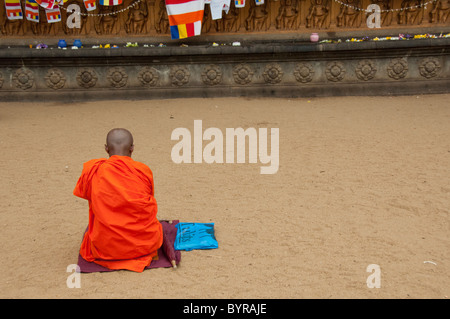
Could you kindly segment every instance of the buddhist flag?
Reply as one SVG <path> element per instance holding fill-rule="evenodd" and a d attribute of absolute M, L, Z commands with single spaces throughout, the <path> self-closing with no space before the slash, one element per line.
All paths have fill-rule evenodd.
<path fill-rule="evenodd" d="M 52 9 L 54 6 L 56 2 L 55 0 L 35 0 L 39 5 L 45 9 Z"/>
<path fill-rule="evenodd" d="M 34 0 L 26 0 L 25 9 L 26 20 L 38 23 L 39 21 L 39 4 Z"/>
<path fill-rule="evenodd" d="M 168 15 L 172 39 L 180 39 L 200 35 L 201 31 L 205 0 L 165 0 L 167 12 Z"/>
<path fill-rule="evenodd" d="M 96 9 L 96 0 L 83 0 L 84 2 L 85 7 L 87 11 L 92 11 Z"/>
<path fill-rule="evenodd" d="M 46 11 L 47 22 L 50 23 L 60 22 L 61 20 L 61 12 L 58 4 L 55 4 L 53 8 L 52 9 L 48 9 L 44 10 Z"/>
<path fill-rule="evenodd" d="M 245 6 L 245 0 L 235 0 L 235 7 L 238 8 L 244 8 Z"/>
<path fill-rule="evenodd" d="M 99 0 L 99 4 L 105 6 L 114 6 L 122 4 L 122 1 L 124 0 Z"/>
<path fill-rule="evenodd" d="M 5 4 L 6 14 L 8 19 L 11 20 L 23 19 L 22 7 L 21 6 L 20 0 L 5 0 Z"/>
<path fill-rule="evenodd" d="M 256 5 L 260 5 L 264 4 L 264 0 L 255 0 L 256 4 Z"/>

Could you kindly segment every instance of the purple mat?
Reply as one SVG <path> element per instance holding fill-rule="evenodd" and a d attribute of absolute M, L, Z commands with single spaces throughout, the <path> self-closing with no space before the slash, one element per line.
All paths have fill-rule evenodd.
<path fill-rule="evenodd" d="M 84 273 L 101 272 L 110 272 L 115 270 L 104 267 L 93 262 L 89 262 L 84 259 L 80 254 L 78 257 L 78 263 L 77 263 L 80 268 L 80 272 Z M 145 269 L 158 268 L 162 268 L 173 267 L 170 261 L 167 257 L 162 246 L 158 251 L 158 260 L 153 260 Z M 160 221 L 163 228 L 164 236 L 167 236 L 167 238 L 172 245 L 175 241 L 177 230 L 175 226 L 180 221 L 175 220 L 170 223 L 166 221 Z M 174 249 L 176 262 L 177 266 L 181 259 L 181 252 Z"/>

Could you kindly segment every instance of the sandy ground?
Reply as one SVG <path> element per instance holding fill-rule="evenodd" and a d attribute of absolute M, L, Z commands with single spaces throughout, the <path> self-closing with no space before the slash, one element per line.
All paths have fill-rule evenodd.
<path fill-rule="evenodd" d="M 430 298 L 445 299 L 450 295 L 450 102 L 450 94 L 433 96 L 290 99 L 208 99 L 98 102 L 64 104 L 56 103 L 0 103 L 0 220 L 1 226 L 0 297 L 5 298 Z M 67 288 L 68 265 L 76 263 L 81 236 L 88 222 L 88 202 L 71 195 L 84 161 L 106 156 L 103 148 L 106 134 L 113 127 L 125 127 L 131 130 L 135 139 L 134 159 L 148 164 L 154 172 L 160 219 L 177 219 L 184 222 L 214 222 L 220 249 L 183 252 L 179 269 L 155 269 L 137 273 L 125 271 L 81 275 L 81 288 Z M 171 160 L 172 131 L 179 126 L 193 130 L 194 119 L 203 119 L 203 127 L 232 128 L 279 128 L 279 171 L 272 175 L 261 175 L 259 169 L 264 164 L 176 164 Z M 380 265 L 381 288 L 369 288 L 367 267 L 372 264 Z"/>

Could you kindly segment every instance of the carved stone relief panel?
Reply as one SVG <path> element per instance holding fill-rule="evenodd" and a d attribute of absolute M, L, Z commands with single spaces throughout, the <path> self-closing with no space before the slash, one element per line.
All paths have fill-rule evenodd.
<path fill-rule="evenodd" d="M 433 7 L 432 9 L 429 13 L 429 22 L 432 23 L 436 23 L 441 24 L 446 23 L 449 21 L 450 11 L 450 0 L 437 0 L 433 3 Z"/>
<path fill-rule="evenodd" d="M 178 66 L 175 66 L 171 67 L 169 76 L 170 76 L 171 83 L 176 86 L 181 86 L 186 85 L 189 81 L 190 77 L 190 73 L 188 69 L 184 66 L 176 65 Z"/>
<path fill-rule="evenodd" d="M 337 27 L 341 27 L 358 28 L 361 26 L 362 20 L 362 11 L 358 9 L 362 7 L 362 0 L 342 0 L 342 4 L 339 9 L 339 11 L 336 17 L 336 21 Z"/>
<path fill-rule="evenodd" d="M 245 63 L 234 66 L 233 71 L 233 76 L 235 83 L 243 85 L 251 83 L 253 79 L 254 72 L 251 66 L 247 64 L 246 65 Z"/>
<path fill-rule="evenodd" d="M 387 73 L 390 78 L 397 80 L 402 79 L 407 75 L 408 71 L 408 64 L 406 60 L 402 58 L 396 58 L 391 60 L 387 68 Z"/>
<path fill-rule="evenodd" d="M 278 11 L 278 15 L 276 16 L 275 23 L 277 29 L 286 30 L 297 30 L 300 22 L 300 0 L 281 0 L 280 6 Z"/>
<path fill-rule="evenodd" d="M 206 66 L 201 74 L 202 79 L 203 83 L 204 83 L 208 85 L 216 85 L 220 83 L 221 83 L 223 74 L 220 66 L 218 65 L 212 64 L 207 66 Z"/>
<path fill-rule="evenodd" d="M 281 82 L 283 76 L 283 72 L 281 67 L 279 63 L 271 63 L 266 65 L 263 73 L 263 77 L 266 83 L 275 84 Z"/>
<path fill-rule="evenodd" d="M 331 21 L 331 0 L 310 0 L 310 4 L 308 8 L 308 13 L 306 17 L 306 28 L 311 28 L 317 30 L 325 29 L 329 28 Z"/>
<path fill-rule="evenodd" d="M 61 70 L 55 68 L 51 68 L 53 69 L 48 70 L 46 75 L 45 78 L 46 86 L 55 90 L 62 89 L 64 86 L 66 82 L 66 78 L 64 74 Z"/>
<path fill-rule="evenodd" d="M 440 72 L 441 68 L 441 64 L 438 58 L 436 57 L 429 57 L 422 59 L 419 64 L 419 69 L 420 75 L 428 79 L 438 76 Z"/>
<path fill-rule="evenodd" d="M 325 70 L 326 76 L 329 81 L 336 82 L 342 81 L 345 75 L 346 71 L 346 70 L 343 63 L 339 61 L 334 61 L 328 63 Z"/>
<path fill-rule="evenodd" d="M 29 69 L 24 67 L 15 71 L 13 74 L 12 80 L 15 86 L 15 87 L 20 89 L 25 90 L 32 88 L 34 84 L 34 72 Z"/>
<path fill-rule="evenodd" d="M 313 78 L 315 72 L 313 67 L 310 63 L 306 63 L 302 62 L 297 64 L 294 71 L 294 75 L 297 81 L 303 83 L 311 82 Z"/>
<path fill-rule="evenodd" d="M 377 69 L 374 61 L 368 60 L 363 60 L 358 63 L 358 64 L 355 70 L 356 75 L 358 79 L 365 81 L 366 81 L 370 80 L 374 78 L 377 71 Z"/>
<path fill-rule="evenodd" d="M 158 72 L 155 68 L 147 66 L 144 66 L 138 73 L 138 78 L 140 82 L 143 86 L 151 87 L 157 85 L 159 81 L 159 76 Z"/>
<path fill-rule="evenodd" d="M 126 86 L 128 80 L 128 76 L 124 68 L 122 67 L 113 67 L 108 70 L 107 78 L 109 82 L 109 83 L 112 87 L 119 88 Z"/>
<path fill-rule="evenodd" d="M 212 20 L 209 4 L 205 4 L 204 15 L 202 26 L 202 35 L 245 34 L 261 33 L 273 34 L 280 33 L 308 33 L 320 31 L 330 31 L 337 32 L 370 28 L 366 22 L 370 12 L 365 12 L 369 5 L 375 5 L 381 9 L 380 22 L 382 30 L 398 28 L 400 33 L 405 32 L 405 27 L 414 26 L 426 27 L 450 25 L 450 0 L 437 0 L 425 6 L 425 0 L 265 0 L 263 5 L 256 5 L 255 0 L 247 0 L 244 8 L 236 8 L 232 0 L 228 13 L 223 13 L 221 19 Z M 39 8 L 39 22 L 28 21 L 26 18 L 13 20 L 8 19 L 4 5 L 0 5 L 0 28 L 3 36 L 14 37 L 24 37 L 45 36 L 49 38 L 59 38 L 63 36 L 110 37 L 124 37 L 131 40 L 136 36 L 164 37 L 170 39 L 169 22 L 164 0 L 124 0 L 120 6 L 103 6 L 97 1 L 95 10 L 88 11 L 83 0 L 68 0 L 61 9 L 61 21 L 50 23 L 43 8 Z M 22 12 L 25 12 L 25 1 L 22 0 Z"/>
<path fill-rule="evenodd" d="M 97 82 L 98 78 L 96 72 L 91 68 L 83 68 L 79 69 L 76 75 L 76 79 L 79 86 L 83 88 L 91 88 L 95 86 Z"/>

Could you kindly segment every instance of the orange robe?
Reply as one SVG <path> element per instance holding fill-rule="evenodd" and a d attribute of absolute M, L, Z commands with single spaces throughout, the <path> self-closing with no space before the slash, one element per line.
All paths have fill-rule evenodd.
<path fill-rule="evenodd" d="M 148 266 L 162 244 L 163 240 L 162 226 L 157 219 L 157 205 L 154 195 L 153 175 L 149 167 L 142 163 L 135 161 L 130 157 L 114 155 L 107 159 L 95 159 L 85 163 L 80 177 L 74 190 L 74 195 L 89 200 L 89 226 L 81 244 L 80 253 L 85 260 L 96 263 L 110 269 L 124 269 L 141 272 Z"/>

